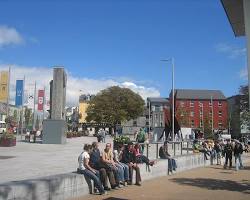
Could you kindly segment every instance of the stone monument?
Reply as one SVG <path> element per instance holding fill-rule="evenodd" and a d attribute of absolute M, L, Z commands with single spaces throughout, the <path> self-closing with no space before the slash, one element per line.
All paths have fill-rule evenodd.
<path fill-rule="evenodd" d="M 66 120 L 65 122 L 66 115 L 65 111 L 66 97 L 66 92 L 67 76 L 63 67 L 54 67 L 53 70 L 53 80 L 50 84 L 51 95 L 50 96 L 50 119 L 44 120 L 43 125 L 43 143 L 46 144 L 65 144 L 66 142 Z"/>

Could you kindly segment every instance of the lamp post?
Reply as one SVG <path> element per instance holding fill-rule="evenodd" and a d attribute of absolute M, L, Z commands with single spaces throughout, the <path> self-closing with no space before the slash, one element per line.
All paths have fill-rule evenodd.
<path fill-rule="evenodd" d="M 174 59 L 173 57 L 168 59 L 162 60 L 160 61 L 167 62 L 171 61 L 172 67 L 172 141 L 176 140 L 174 138 L 175 134 L 174 136 L 175 132 L 174 134 L 175 126 L 174 119 L 175 115 L 175 111 L 174 107 L 175 109 L 174 96 Z"/>

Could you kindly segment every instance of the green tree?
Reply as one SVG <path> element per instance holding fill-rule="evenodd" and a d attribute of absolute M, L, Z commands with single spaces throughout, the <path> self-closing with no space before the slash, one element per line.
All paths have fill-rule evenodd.
<path fill-rule="evenodd" d="M 86 121 L 89 122 L 93 121 L 99 123 L 103 122 L 104 123 L 109 123 L 115 125 L 128 120 L 134 119 L 142 115 L 144 107 L 145 102 L 140 95 L 135 93 L 131 90 L 127 88 L 121 88 L 117 86 L 113 86 L 103 90 L 94 97 L 90 102 L 88 108 L 86 112 L 87 114 Z"/>
<path fill-rule="evenodd" d="M 213 137 L 212 128 L 212 124 L 211 126 L 210 120 L 212 120 L 207 114 L 206 116 L 205 114 L 203 123 L 204 127 L 204 138 L 207 139 L 212 139 Z"/>
<path fill-rule="evenodd" d="M 241 96 L 240 101 L 240 121 L 241 125 L 245 126 L 249 131 L 250 129 L 250 119 L 249 102 L 249 90 L 248 85 L 243 85 L 245 86 L 240 86 L 239 92 Z"/>
<path fill-rule="evenodd" d="M 30 108 L 26 107 L 25 106 L 24 116 L 25 120 L 25 124 L 26 128 L 28 127 L 30 122 L 31 122 L 31 116 L 32 118 L 31 114 L 32 116 L 32 110 Z"/>

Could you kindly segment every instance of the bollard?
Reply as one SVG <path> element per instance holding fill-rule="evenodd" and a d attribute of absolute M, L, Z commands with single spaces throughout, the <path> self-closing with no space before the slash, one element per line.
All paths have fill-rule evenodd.
<path fill-rule="evenodd" d="M 149 144 L 147 142 L 146 147 L 147 145 L 147 150 L 146 153 L 148 159 L 149 153 Z"/>
<path fill-rule="evenodd" d="M 187 140 L 187 154 L 189 154 L 189 142 Z"/>
<path fill-rule="evenodd" d="M 173 143 L 174 147 L 174 157 L 176 154 L 176 147 L 175 143 Z"/>
<path fill-rule="evenodd" d="M 156 159 L 158 159 L 158 141 L 156 144 Z"/>
<path fill-rule="evenodd" d="M 182 155 L 183 143 L 182 141 L 181 144 L 181 155 Z"/>

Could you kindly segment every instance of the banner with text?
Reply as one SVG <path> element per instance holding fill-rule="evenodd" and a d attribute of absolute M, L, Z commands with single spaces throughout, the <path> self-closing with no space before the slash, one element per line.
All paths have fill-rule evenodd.
<path fill-rule="evenodd" d="M 38 111 L 43 111 L 44 103 L 44 92 L 45 94 L 44 90 L 38 90 Z"/>
<path fill-rule="evenodd" d="M 8 97 L 8 89 L 9 75 L 8 71 L 2 71 L 0 75 L 0 102 L 5 102 L 6 104 Z"/>
<path fill-rule="evenodd" d="M 15 105 L 18 106 L 22 106 L 23 104 L 23 99 L 24 91 L 23 84 L 23 80 L 16 80 L 16 92 Z"/>

